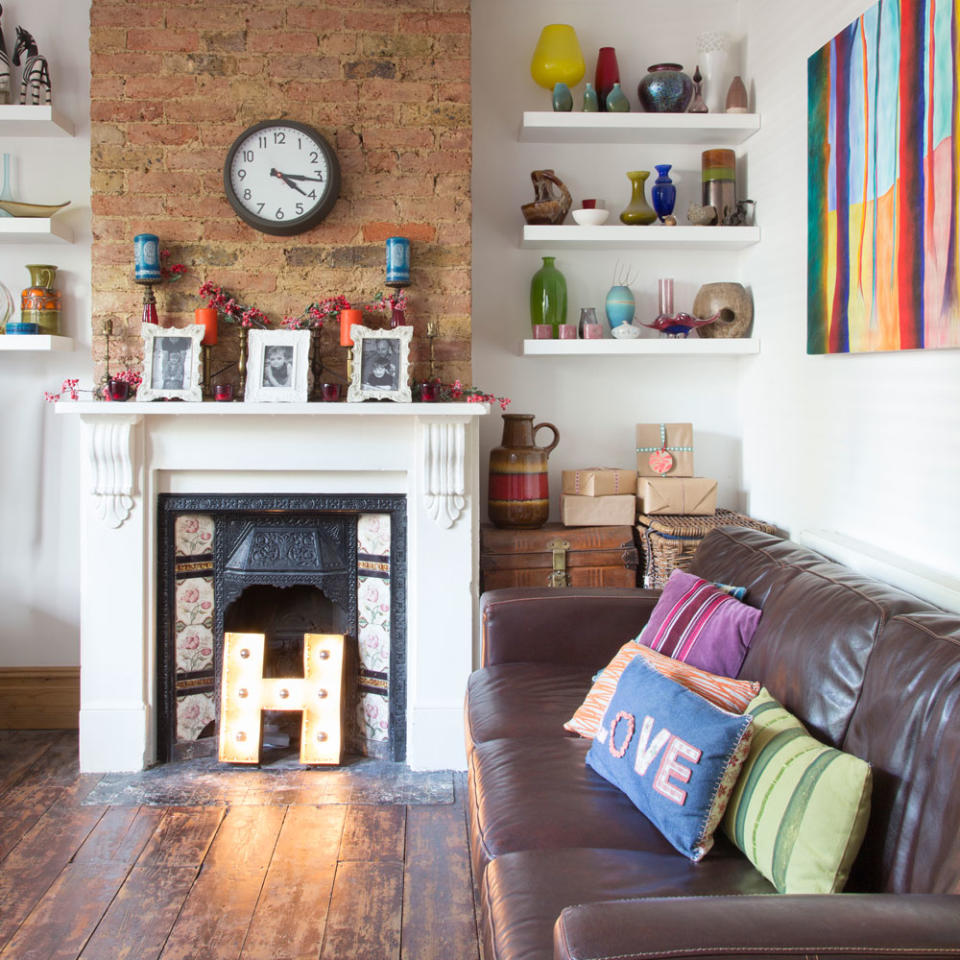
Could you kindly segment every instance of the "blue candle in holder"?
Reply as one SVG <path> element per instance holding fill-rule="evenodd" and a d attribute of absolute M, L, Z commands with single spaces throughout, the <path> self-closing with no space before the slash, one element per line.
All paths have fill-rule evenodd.
<path fill-rule="evenodd" d="M 410 244 L 408 238 L 396 236 L 386 238 L 386 284 L 390 286 L 408 286 L 410 282 Z"/>
<path fill-rule="evenodd" d="M 153 282 L 160 281 L 162 277 L 160 264 L 159 239 L 156 235 L 148 234 L 140 234 L 134 237 L 135 251 L 135 281 L 140 282 Z"/>

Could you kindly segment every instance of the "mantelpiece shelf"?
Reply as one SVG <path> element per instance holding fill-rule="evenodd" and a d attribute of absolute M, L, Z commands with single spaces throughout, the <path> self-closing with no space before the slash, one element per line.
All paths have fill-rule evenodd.
<path fill-rule="evenodd" d="M 651 337 L 631 340 L 602 339 L 580 340 L 541 340 L 529 339 L 522 341 L 522 356 L 658 356 L 677 357 L 700 356 L 740 356 L 760 353 L 760 341 L 756 338 L 703 339 L 692 337 L 684 339 Z"/>
<path fill-rule="evenodd" d="M 73 351 L 73 338 L 62 336 L 35 334 L 37 335 L 20 335 L 0 336 L 0 351 L 66 352 Z"/>
<path fill-rule="evenodd" d="M 67 225 L 55 218 L 30 218 L 0 217 L 0 243 L 25 243 L 42 242 L 73 243 L 73 233 Z"/>
<path fill-rule="evenodd" d="M 0 133 L 6 137 L 47 137 L 74 136 L 74 125 L 52 105 L 0 105 Z"/>
<path fill-rule="evenodd" d="M 760 241 L 760 227 L 739 226 L 735 227 L 714 226 L 710 227 L 680 225 L 669 227 L 656 225 L 646 226 L 607 225 L 597 226 L 563 225 L 558 226 L 524 225 L 520 245 L 523 249 L 579 249 L 655 247 L 659 249 L 714 249 L 739 250 Z"/>
<path fill-rule="evenodd" d="M 519 136 L 520 141 L 556 143 L 624 143 L 687 144 L 730 146 L 742 143 L 760 129 L 759 114 L 725 114 L 609 113 L 528 111 L 523 113 Z"/>

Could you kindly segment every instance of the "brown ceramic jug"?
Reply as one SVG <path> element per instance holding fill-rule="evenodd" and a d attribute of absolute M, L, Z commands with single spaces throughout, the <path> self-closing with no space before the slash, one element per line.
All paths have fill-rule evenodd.
<path fill-rule="evenodd" d="M 505 413 L 501 445 L 490 452 L 488 504 L 489 518 L 498 528 L 535 529 L 544 525 L 549 517 L 548 457 L 559 441 L 559 433 L 552 423 L 533 424 L 534 415 Z M 553 442 L 542 448 L 534 444 L 535 435 L 543 427 L 553 432 Z"/>

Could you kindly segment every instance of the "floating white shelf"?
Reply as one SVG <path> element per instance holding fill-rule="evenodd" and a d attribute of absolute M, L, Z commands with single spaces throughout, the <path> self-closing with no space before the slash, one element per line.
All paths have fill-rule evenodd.
<path fill-rule="evenodd" d="M 0 351 L 68 352 L 73 351 L 73 341 L 71 337 L 38 334 L 34 335 L 6 335 L 0 336 Z"/>
<path fill-rule="evenodd" d="M 728 146 L 743 143 L 761 127 L 759 114 L 733 114 L 601 113 L 536 111 L 523 113 L 519 136 L 520 141 L 558 143 L 630 143 L 724 145 Z"/>
<path fill-rule="evenodd" d="M 52 105 L 0 105 L 0 132 L 5 137 L 47 137 L 74 136 L 74 125 Z"/>
<path fill-rule="evenodd" d="M 629 340 L 603 339 L 583 340 L 540 340 L 530 339 L 522 341 L 521 350 L 523 356 L 634 356 L 638 355 L 679 357 L 700 356 L 740 356 L 760 353 L 760 340 L 755 338 L 703 339 L 691 337 L 685 339 L 652 337 Z"/>
<path fill-rule="evenodd" d="M 524 225 L 520 245 L 523 249 L 547 249 L 554 248 L 577 249 L 652 247 L 662 249 L 720 249 L 739 250 L 760 241 L 760 227 L 686 226 L 629 226 L 617 224 L 597 226 L 563 225 L 558 226 Z"/>
<path fill-rule="evenodd" d="M 56 218 L 32 218 L 0 217 L 0 243 L 31 243 L 40 242 L 73 243 L 73 233 L 67 225 Z"/>

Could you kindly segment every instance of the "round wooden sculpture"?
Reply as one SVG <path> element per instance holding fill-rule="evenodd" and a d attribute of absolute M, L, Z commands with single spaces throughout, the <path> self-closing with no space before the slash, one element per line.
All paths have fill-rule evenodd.
<path fill-rule="evenodd" d="M 698 328 L 698 336 L 702 338 L 739 338 L 748 336 L 753 321 L 753 307 L 751 295 L 741 284 L 734 282 L 717 282 L 704 284 L 697 293 L 693 304 L 692 313 L 699 318 L 706 318 L 720 313 L 719 318 L 713 323 Z"/>

